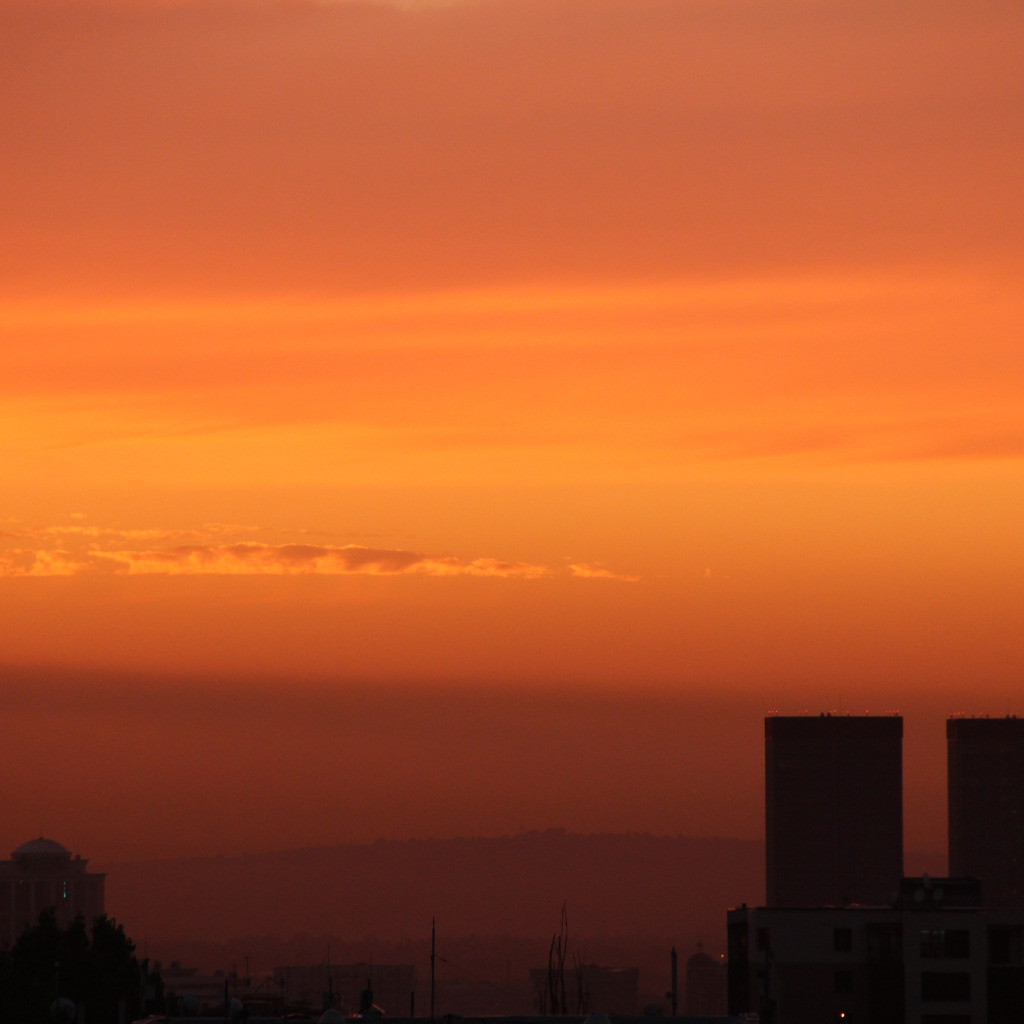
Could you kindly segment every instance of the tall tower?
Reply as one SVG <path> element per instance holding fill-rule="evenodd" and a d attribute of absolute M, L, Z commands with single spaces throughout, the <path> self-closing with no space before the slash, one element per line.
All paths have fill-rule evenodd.
<path fill-rule="evenodd" d="M 980 879 L 983 901 L 987 909 L 1024 910 L 1024 718 L 954 718 L 947 721 L 948 823 L 949 872 L 951 876 L 971 876 Z"/>
<path fill-rule="evenodd" d="M 768 906 L 819 906 L 855 903 L 888 905 L 903 875 L 902 779 L 902 718 L 898 716 L 855 717 L 823 715 L 816 717 L 770 717 L 765 719 L 766 795 L 766 885 Z"/>

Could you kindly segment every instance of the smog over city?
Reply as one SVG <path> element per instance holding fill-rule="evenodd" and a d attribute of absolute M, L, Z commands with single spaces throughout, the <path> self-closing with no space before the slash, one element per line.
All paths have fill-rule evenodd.
<path fill-rule="evenodd" d="M 142 1019 L 148 1012 L 346 1015 L 665 1013 L 801 1022 L 803 1012 L 900 1014 L 900 1021 L 996 1019 L 1017 996 L 1017 862 L 1024 863 L 1023 794 L 1015 786 L 1024 663 L 1024 199 L 1024 8 L 1012 2 L 821 0 L 5 0 L 0 18 L 0 700 L 5 798 L 0 832 L 0 1021 Z M 787 989 L 789 909 L 886 905 L 892 918 L 822 917 L 832 974 L 801 1006 Z M 96 971 L 115 960 L 137 981 L 122 992 Z M 901 966 L 884 984 L 857 960 Z M 941 904 L 941 928 L 907 915 Z M 986 952 L 985 967 L 931 969 Z"/>

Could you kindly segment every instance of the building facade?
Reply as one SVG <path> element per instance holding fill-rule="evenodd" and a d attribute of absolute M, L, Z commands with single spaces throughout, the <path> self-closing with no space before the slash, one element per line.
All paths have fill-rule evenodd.
<path fill-rule="evenodd" d="M 58 925 L 65 926 L 80 915 L 88 925 L 105 912 L 105 874 L 87 871 L 87 861 L 78 856 L 73 857 L 67 849 L 53 840 L 40 838 L 22 844 L 12 854 L 10 860 L 0 862 L 0 941 L 11 947 L 26 928 L 37 923 L 41 913 L 48 908 L 54 908 Z"/>
<path fill-rule="evenodd" d="M 842 906 L 850 903 L 887 904 L 898 886 L 903 870 L 902 770 L 902 718 L 895 716 L 846 716 L 824 715 L 812 717 L 770 717 L 765 719 L 766 888 L 768 906 Z"/>
<path fill-rule="evenodd" d="M 984 910 L 975 904 L 981 899 L 976 885 L 968 899 L 961 899 L 963 881 L 922 878 L 903 882 L 914 894 L 891 907 L 741 908 L 728 912 L 730 1011 L 758 1013 L 762 1024 L 822 1024 L 826 1022 L 869 1024 L 1019 1024 L 1024 1015 L 1024 914 Z"/>
<path fill-rule="evenodd" d="M 990 909 L 1024 910 L 1024 719 L 1008 718 L 952 718 L 947 721 L 948 829 L 949 871 L 952 876 L 972 876 L 981 880 L 985 906 Z"/>

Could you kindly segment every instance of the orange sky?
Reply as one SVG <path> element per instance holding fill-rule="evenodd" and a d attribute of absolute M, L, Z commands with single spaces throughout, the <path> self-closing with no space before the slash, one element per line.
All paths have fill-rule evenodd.
<path fill-rule="evenodd" d="M 405 835 L 491 833 L 539 826 L 759 835 L 761 716 L 769 710 L 901 708 L 908 714 L 908 845 L 942 848 L 942 715 L 954 711 L 1017 712 L 1024 657 L 1024 348 L 1021 327 L 1024 10 L 1010 2 L 823 0 L 541 0 L 24 3 L 0 2 L 0 481 L 0 664 L 8 666 L 8 766 L 22 781 L 4 833 L 12 845 L 43 831 L 97 857 L 240 850 Z M 336 781 L 338 812 L 325 821 L 317 784 L 379 714 L 375 773 Z M 421 766 L 453 748 L 471 750 L 475 771 L 432 777 Z M 572 767 L 591 749 L 615 753 L 615 768 L 582 774 Z M 220 813 L 230 802 L 261 807 L 235 820 Z M 286 773 L 264 754 L 287 749 Z"/>

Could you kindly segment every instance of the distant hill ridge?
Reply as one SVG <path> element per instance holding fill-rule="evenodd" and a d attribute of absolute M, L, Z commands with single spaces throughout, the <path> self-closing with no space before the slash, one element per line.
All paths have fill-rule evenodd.
<path fill-rule="evenodd" d="M 194 937 L 219 943 L 239 935 L 290 936 L 305 934 L 372 935 L 387 940 L 428 935 L 432 915 L 449 935 L 551 936 L 562 904 L 567 904 L 574 933 L 579 936 L 661 937 L 724 932 L 724 909 L 742 902 L 763 903 L 763 842 L 755 840 L 656 836 L 644 834 L 576 834 L 557 829 L 495 838 L 384 840 L 369 844 L 300 849 L 248 855 L 201 857 L 107 864 L 107 909 L 135 936 L 162 939 Z"/>

